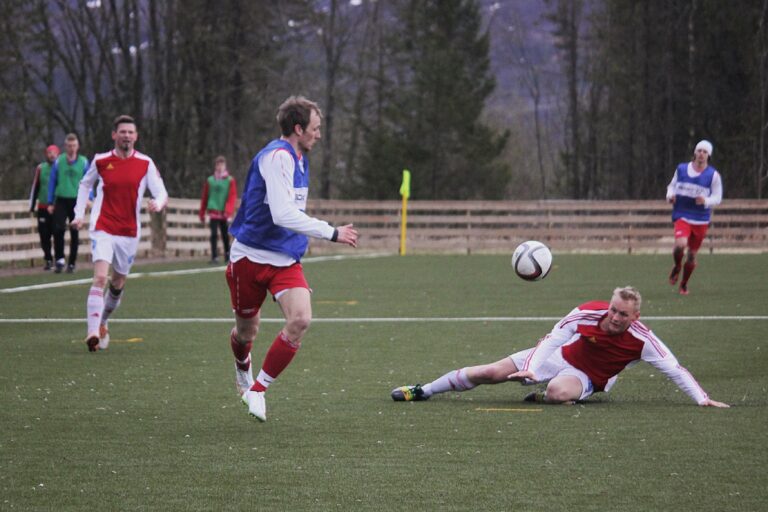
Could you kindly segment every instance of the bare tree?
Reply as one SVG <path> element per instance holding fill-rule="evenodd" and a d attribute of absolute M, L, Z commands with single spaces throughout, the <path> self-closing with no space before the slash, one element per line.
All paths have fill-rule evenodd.
<path fill-rule="evenodd" d="M 566 122 L 566 149 L 565 160 L 566 172 L 571 186 L 572 196 L 579 199 L 585 194 L 584 181 L 581 170 L 581 111 L 579 103 L 580 63 L 580 25 L 583 7 L 583 0 L 556 0 L 554 11 L 551 14 L 550 19 L 556 25 L 555 33 L 559 40 L 557 45 L 561 50 L 563 55 L 565 68 L 567 113 Z"/>
<path fill-rule="evenodd" d="M 758 49 L 757 58 L 760 107 L 758 118 L 759 122 L 759 132 L 757 154 L 756 179 L 757 197 L 762 198 L 764 183 L 768 178 L 768 171 L 766 163 L 766 140 L 768 133 L 768 27 L 766 27 L 768 16 L 768 0 L 764 0 L 762 8 L 762 16 L 760 16 L 759 27 L 757 38 L 757 45 Z"/>
<path fill-rule="evenodd" d="M 513 60 L 512 64 L 521 67 L 523 71 L 521 80 L 532 101 L 534 129 L 536 148 L 536 158 L 541 188 L 540 197 L 548 198 L 547 173 L 544 165 L 543 144 L 543 132 L 541 118 L 542 83 L 541 76 L 541 71 L 537 63 L 538 59 L 532 58 L 529 54 L 528 42 L 531 38 L 527 26 L 523 23 L 517 10 L 513 9 L 512 26 L 510 32 L 513 44 L 510 49 Z"/>
<path fill-rule="evenodd" d="M 346 7 L 339 6 L 339 0 L 330 0 L 326 14 L 322 17 L 320 35 L 324 51 L 325 63 L 325 85 L 324 118 L 325 123 L 321 175 L 320 197 L 330 198 L 336 158 L 336 119 L 339 108 L 337 104 L 337 96 L 339 92 L 339 81 L 345 77 L 339 76 L 345 73 L 344 66 L 348 47 L 360 26 L 360 22 L 362 9 L 352 6 L 347 3 Z"/>

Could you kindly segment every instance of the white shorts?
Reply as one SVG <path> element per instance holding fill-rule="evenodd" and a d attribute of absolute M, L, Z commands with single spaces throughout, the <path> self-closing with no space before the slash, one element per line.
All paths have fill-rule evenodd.
<path fill-rule="evenodd" d="M 129 237 L 112 235 L 102 231 L 90 231 L 90 237 L 91 243 L 92 261 L 106 261 L 112 265 L 114 271 L 123 275 L 128 275 L 135 258 L 139 241 L 139 237 Z"/>
<path fill-rule="evenodd" d="M 557 348 L 550 356 L 536 371 L 537 383 L 547 382 L 557 376 L 566 375 L 577 377 L 581 383 L 582 387 L 582 393 L 578 400 L 582 400 L 593 394 L 594 390 L 593 384 L 587 374 L 574 367 L 563 358 L 561 348 Z M 531 348 L 513 354 L 509 356 L 518 369 L 523 368 L 526 360 L 533 348 Z M 607 392 L 617 380 L 615 375 L 608 382 L 604 390 Z"/>

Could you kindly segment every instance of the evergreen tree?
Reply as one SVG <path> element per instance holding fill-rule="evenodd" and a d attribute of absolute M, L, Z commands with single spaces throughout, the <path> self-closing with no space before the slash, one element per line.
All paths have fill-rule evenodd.
<path fill-rule="evenodd" d="M 489 63 L 489 34 L 481 30 L 481 18 L 477 2 L 468 0 L 412 0 L 399 4 L 387 45 L 390 52 L 384 55 L 387 64 L 380 68 L 377 85 L 381 102 L 380 116 L 374 116 L 366 139 L 367 157 L 361 169 L 361 183 L 354 194 L 368 198 L 393 198 L 397 196 L 402 168 L 412 170 L 412 189 L 415 198 L 434 199 L 501 198 L 509 176 L 508 168 L 497 160 L 506 143 L 509 134 L 497 134 L 481 123 L 480 118 L 486 99 L 495 86 Z"/>
<path fill-rule="evenodd" d="M 568 96 L 569 111 L 579 115 L 579 135 L 566 142 L 565 161 L 571 172 L 572 198 L 612 199 L 661 197 L 676 165 L 691 158 L 696 141 L 706 138 L 714 142 L 715 149 L 712 162 L 723 174 L 726 197 L 755 197 L 761 193 L 760 166 L 768 158 L 764 125 L 768 113 L 765 98 L 767 60 L 759 55 L 766 4 L 765 0 L 742 1 L 737 9 L 725 9 L 718 0 L 675 0 L 631 1 L 597 0 L 589 3 L 587 33 L 579 58 L 581 74 L 567 76 L 570 91 L 579 88 L 579 94 Z M 574 59 L 563 58 L 567 65 Z M 556 6 L 569 3 L 560 0 Z"/>

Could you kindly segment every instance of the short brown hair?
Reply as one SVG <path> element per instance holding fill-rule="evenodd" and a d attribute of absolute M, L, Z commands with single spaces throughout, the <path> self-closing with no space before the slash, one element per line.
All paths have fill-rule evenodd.
<path fill-rule="evenodd" d="M 69 133 L 65 136 L 65 140 L 66 142 L 75 141 L 79 142 L 79 140 L 78 136 L 74 133 Z"/>
<path fill-rule="evenodd" d="M 117 132 L 117 127 L 121 124 L 128 123 L 136 125 L 136 121 L 132 116 L 123 114 L 116 117 L 113 122 L 113 129 Z"/>
<path fill-rule="evenodd" d="M 311 112 L 315 111 L 320 118 L 322 118 L 322 114 L 318 105 L 303 96 L 290 96 L 279 106 L 276 118 L 281 130 L 282 136 L 290 136 L 294 131 L 296 125 L 300 125 L 302 129 L 306 129 L 309 123 Z"/>
<path fill-rule="evenodd" d="M 222 155 L 220 155 L 215 158 L 214 163 L 217 164 L 222 163 L 226 164 L 226 158 Z"/>

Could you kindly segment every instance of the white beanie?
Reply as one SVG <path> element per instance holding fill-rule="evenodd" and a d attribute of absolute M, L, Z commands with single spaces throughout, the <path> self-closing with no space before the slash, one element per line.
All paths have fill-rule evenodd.
<path fill-rule="evenodd" d="M 706 140 L 702 140 L 695 146 L 695 151 L 701 149 L 705 150 L 711 158 L 713 152 L 713 148 L 712 143 Z"/>

